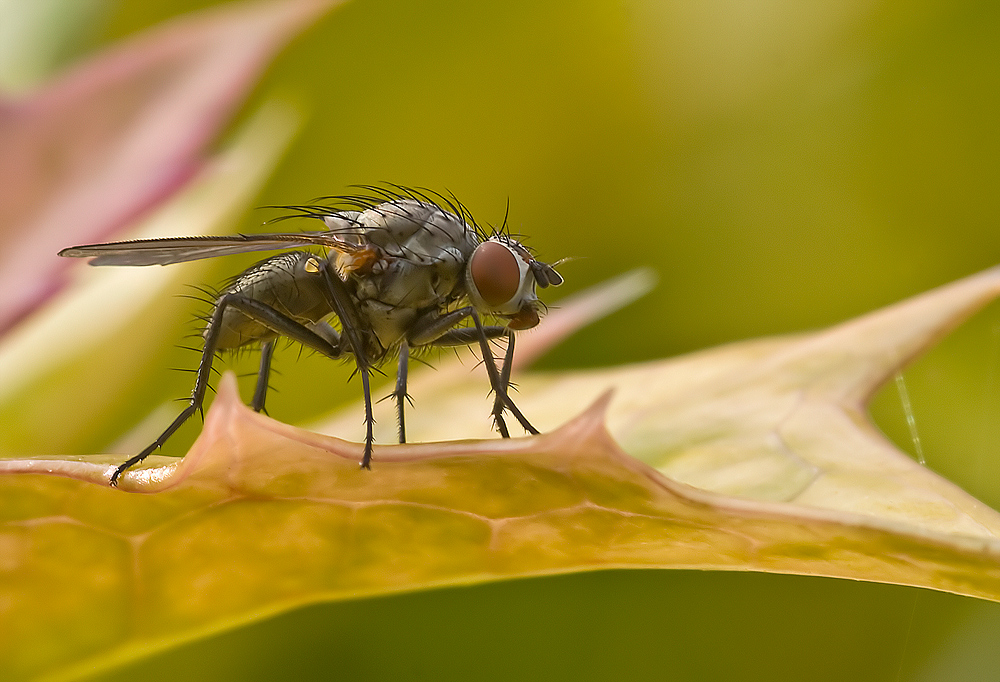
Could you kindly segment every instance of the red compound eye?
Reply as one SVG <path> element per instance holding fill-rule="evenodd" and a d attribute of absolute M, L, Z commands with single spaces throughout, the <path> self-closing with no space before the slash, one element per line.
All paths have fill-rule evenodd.
<path fill-rule="evenodd" d="M 515 255 L 509 247 L 495 241 L 487 241 L 477 246 L 471 260 L 470 267 L 471 280 L 481 299 L 488 305 L 495 308 L 499 307 L 511 300 L 517 293 L 521 284 L 521 271 Z"/>

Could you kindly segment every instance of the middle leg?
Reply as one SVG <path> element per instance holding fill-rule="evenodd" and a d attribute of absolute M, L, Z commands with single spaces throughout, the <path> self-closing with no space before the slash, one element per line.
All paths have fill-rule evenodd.
<path fill-rule="evenodd" d="M 407 385 L 409 350 L 408 344 L 405 341 L 400 344 L 398 361 L 397 378 L 395 388 L 392 394 L 397 410 L 398 440 L 400 444 L 406 443 L 404 408 L 406 402 L 411 402 L 410 397 L 407 393 Z"/>
<path fill-rule="evenodd" d="M 266 395 L 269 388 L 269 381 L 271 369 L 271 364 L 276 340 L 272 339 L 264 343 L 261 349 L 261 358 L 254 395 L 251 404 L 251 408 L 256 412 L 266 412 L 264 408 Z"/>

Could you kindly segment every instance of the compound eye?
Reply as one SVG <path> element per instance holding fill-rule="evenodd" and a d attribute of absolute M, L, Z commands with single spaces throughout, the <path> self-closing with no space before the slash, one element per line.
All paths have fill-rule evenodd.
<path fill-rule="evenodd" d="M 520 289 L 522 280 L 522 271 L 515 253 L 506 245 L 493 241 L 485 241 L 475 249 L 470 264 L 470 273 L 472 282 L 483 302 L 492 308 L 499 308 L 513 299 Z"/>

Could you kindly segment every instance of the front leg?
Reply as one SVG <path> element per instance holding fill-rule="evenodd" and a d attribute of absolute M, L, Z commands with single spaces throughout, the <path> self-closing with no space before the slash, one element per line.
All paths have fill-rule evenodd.
<path fill-rule="evenodd" d="M 441 346 L 467 346 L 479 342 L 479 329 L 466 327 L 458 329 L 451 330 L 434 341 L 432 345 Z M 496 427 L 503 438 L 510 438 L 503 414 L 506 404 L 501 397 L 502 392 L 495 392 L 493 414 Z M 507 335 L 509 339 L 513 339 L 506 327 L 490 325 L 484 325 L 481 330 L 490 341 Z M 513 345 L 509 343 L 504 365 L 500 377 L 500 383 L 505 389 L 509 386 L 510 370 L 513 352 Z"/>
<path fill-rule="evenodd" d="M 473 311 L 471 315 L 475 323 L 479 338 L 480 347 L 492 387 L 496 395 L 495 399 L 494 414 L 502 436 L 509 437 L 502 419 L 503 408 L 509 410 L 527 432 L 534 435 L 540 433 L 522 414 L 507 393 L 507 386 L 510 370 L 509 365 L 512 360 L 513 346 L 508 345 L 508 352 L 504 365 L 504 372 L 506 379 L 498 372 L 486 332 L 477 313 Z M 504 332 L 509 334 L 512 341 L 512 335 L 508 330 Z"/>
<path fill-rule="evenodd" d="M 515 336 L 513 332 L 505 329 L 505 335 L 507 338 L 507 345 L 503 364 L 500 371 L 500 383 L 506 393 L 510 387 L 510 377 L 512 368 L 515 344 Z M 493 412 L 494 418 L 498 423 L 502 422 L 502 417 L 505 405 L 499 393 L 495 393 Z"/>
<path fill-rule="evenodd" d="M 431 311 L 418 318 L 411 326 L 408 332 L 407 339 L 410 345 L 459 346 L 467 346 L 477 342 L 481 334 L 485 334 L 488 339 L 498 338 L 507 334 L 507 328 L 499 326 L 481 326 L 481 329 L 469 327 L 454 328 L 460 323 L 473 314 L 474 310 L 470 305 L 441 315 L 438 311 Z M 405 434 L 403 406 L 402 399 L 408 398 L 405 394 L 405 371 L 402 356 L 395 394 L 397 404 L 397 414 L 401 443 Z M 510 437 L 502 415 L 504 402 L 498 398 L 494 406 L 494 417 L 497 428 L 503 437 Z M 504 391 L 495 393 L 497 396 L 506 395 Z M 506 375 L 509 380 L 509 369 L 506 369 Z M 400 393 L 400 381 L 403 387 Z"/>
<path fill-rule="evenodd" d="M 513 334 L 507 327 L 492 325 L 483 325 L 474 309 L 470 306 L 442 315 L 428 315 L 418 320 L 413 329 L 421 335 L 416 338 L 431 338 L 425 344 L 440 346 L 451 346 L 479 344 L 495 396 L 493 414 L 497 428 L 503 438 L 509 438 L 509 433 L 503 415 L 504 410 L 509 409 L 525 430 L 533 434 L 539 433 L 523 415 L 510 398 L 507 390 L 513 357 Z M 508 347 L 502 372 L 498 372 L 488 340 L 508 336 Z M 450 328 L 470 315 L 473 319 L 476 327 Z"/>

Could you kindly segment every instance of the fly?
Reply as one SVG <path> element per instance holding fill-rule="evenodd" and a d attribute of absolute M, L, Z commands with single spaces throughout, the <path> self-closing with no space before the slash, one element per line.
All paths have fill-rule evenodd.
<path fill-rule="evenodd" d="M 536 295 L 536 287 L 557 286 L 564 281 L 552 265 L 539 261 L 504 229 L 487 232 L 479 227 L 462 204 L 440 195 L 394 186 L 390 189 L 363 187 L 370 195 L 324 198 L 335 203 L 277 207 L 293 212 L 278 219 L 304 217 L 323 221 L 325 230 L 251 235 L 158 238 L 78 246 L 61 250 L 59 256 L 92 258 L 89 265 L 134 266 L 163 265 L 247 252 L 293 249 L 260 261 L 233 279 L 217 298 L 203 333 L 204 346 L 189 404 L 154 442 L 116 468 L 109 481 L 114 487 L 122 474 L 158 449 L 189 418 L 202 408 L 214 358 L 219 351 L 259 345 L 262 353 L 251 409 L 260 412 L 264 407 L 275 339 L 284 336 L 335 360 L 352 356 L 361 380 L 365 404 L 366 439 L 360 467 L 370 470 L 374 437 L 370 376 L 373 368 L 395 356 L 398 360 L 394 397 L 400 443 L 404 443 L 407 369 L 411 349 L 479 344 L 494 395 L 493 418 L 502 438 L 510 437 L 503 415 L 508 410 L 528 433 L 538 433 L 507 394 L 516 332 L 536 326 L 545 308 Z M 498 370 L 488 341 L 500 338 L 508 340 L 504 362 Z M 325 249 L 324 257 L 297 249 L 304 247 Z M 483 324 L 483 315 L 502 324 Z"/>

